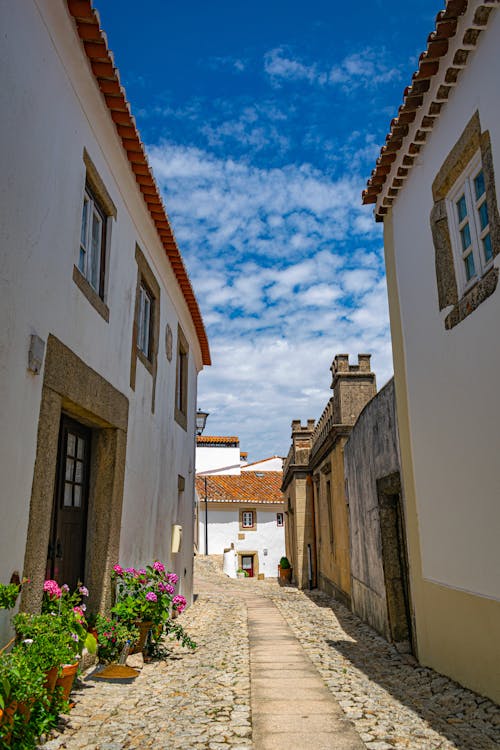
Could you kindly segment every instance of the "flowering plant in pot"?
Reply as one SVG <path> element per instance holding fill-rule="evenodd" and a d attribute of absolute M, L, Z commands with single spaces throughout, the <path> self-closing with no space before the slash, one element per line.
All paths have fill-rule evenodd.
<path fill-rule="evenodd" d="M 59 618 L 49 614 L 34 615 L 22 612 L 16 615 L 13 620 L 18 642 L 29 644 L 29 655 L 32 664 L 37 666 L 45 675 L 45 687 L 50 694 L 53 690 L 61 665 L 74 661 L 75 651 L 75 642 L 71 636 L 71 632 L 63 626 Z"/>
<path fill-rule="evenodd" d="M 117 662 L 124 648 L 128 642 L 132 646 L 136 643 L 139 637 L 139 630 L 135 627 L 117 619 L 112 619 L 102 615 L 97 615 L 95 619 L 95 626 L 98 636 L 98 651 L 99 661 L 108 663 Z"/>
<path fill-rule="evenodd" d="M 42 603 L 42 614 L 57 615 L 62 629 L 69 634 L 68 642 L 71 647 L 74 661 L 80 656 L 85 648 L 92 654 L 96 653 L 97 644 L 94 636 L 88 632 L 85 616 L 86 606 L 83 600 L 89 593 L 85 586 L 79 585 L 72 594 L 69 588 L 65 583 L 60 587 L 55 580 L 46 580 L 44 584 L 44 591 Z"/>

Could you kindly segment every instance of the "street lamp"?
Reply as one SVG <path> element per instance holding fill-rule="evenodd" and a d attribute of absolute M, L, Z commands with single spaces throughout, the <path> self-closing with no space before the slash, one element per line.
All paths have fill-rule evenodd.
<path fill-rule="evenodd" d="M 199 407 L 196 413 L 196 435 L 201 436 L 205 428 L 207 418 L 209 415 L 209 413 L 205 412 L 204 413 Z"/>
<path fill-rule="evenodd" d="M 196 413 L 196 435 L 201 436 L 205 428 L 207 417 L 208 419 L 209 413 L 207 412 L 203 412 L 199 407 Z M 208 555 L 208 508 L 207 485 L 207 478 L 205 474 L 204 481 L 204 491 L 205 513 L 205 555 Z"/>

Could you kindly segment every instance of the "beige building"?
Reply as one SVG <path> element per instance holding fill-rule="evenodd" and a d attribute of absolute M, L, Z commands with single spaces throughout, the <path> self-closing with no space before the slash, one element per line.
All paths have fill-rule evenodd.
<path fill-rule="evenodd" d="M 500 347 L 498 343 L 500 236 L 496 179 L 500 173 L 500 100 L 498 96 L 498 52 L 500 41 L 500 17 L 496 2 L 448 1 L 430 37 L 380 155 L 364 195 L 364 203 L 374 203 L 376 219 L 384 222 L 384 238 L 395 373 L 396 399 L 406 511 L 406 528 L 417 652 L 419 661 L 500 702 L 500 516 L 498 462 L 498 429 L 500 410 L 496 397 L 500 367 Z"/>
<path fill-rule="evenodd" d="M 23 607 L 36 610 L 40 604 L 45 576 L 74 586 L 79 579 L 90 588 L 90 609 L 105 609 L 110 599 L 110 573 L 114 562 L 139 567 L 157 557 L 179 574 L 181 592 L 190 600 L 192 591 L 195 410 L 198 372 L 210 362 L 208 342 L 194 294 L 97 14 L 89 1 L 27 0 L 0 4 L 2 80 L 0 91 L 1 124 L 0 289 L 0 409 L 1 413 L 0 456 L 2 531 L 0 550 L 0 580 L 7 583 L 15 570 L 32 580 L 23 591 Z M 183 545 L 172 546 L 172 527 L 183 526 Z M 0 642 L 5 642 L 6 620 L 0 622 Z"/>
<path fill-rule="evenodd" d="M 294 571 L 293 576 L 299 587 L 317 586 L 351 607 L 351 584 L 349 516 L 345 493 L 344 445 L 361 410 L 376 393 L 375 375 L 370 368 L 370 355 L 359 354 L 357 366 L 350 364 L 348 355 L 342 354 L 335 357 L 331 369 L 333 394 L 317 424 L 311 419 L 304 428 L 299 421 L 292 422 L 292 444 L 284 465 L 283 490 L 285 494 L 287 551 Z"/>

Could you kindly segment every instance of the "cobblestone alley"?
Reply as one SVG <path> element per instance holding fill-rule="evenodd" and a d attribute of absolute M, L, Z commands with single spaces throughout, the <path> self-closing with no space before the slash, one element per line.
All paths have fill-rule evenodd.
<path fill-rule="evenodd" d="M 274 750 L 325 749 L 338 750 L 387 750 L 391 748 L 487 750 L 500 747 L 500 709 L 491 702 L 401 655 L 342 606 L 319 593 L 308 594 L 270 582 L 252 580 L 232 581 L 223 576 L 212 561 L 197 559 L 195 589 L 198 594 L 195 604 L 181 616 L 184 626 L 199 645 L 194 653 L 173 645 L 168 660 L 146 665 L 133 684 L 121 685 L 83 680 L 74 695 L 76 704 L 63 731 L 44 745 L 43 750 L 131 750 L 154 747 L 160 750 L 224 750 Z"/>

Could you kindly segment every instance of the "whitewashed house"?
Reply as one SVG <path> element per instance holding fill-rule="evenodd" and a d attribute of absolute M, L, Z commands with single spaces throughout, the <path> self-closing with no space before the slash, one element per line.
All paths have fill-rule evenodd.
<path fill-rule="evenodd" d="M 500 702 L 500 483 L 498 469 L 500 406 L 496 396 L 500 368 L 499 319 L 500 218 L 498 211 L 498 178 L 500 174 L 500 99 L 498 93 L 498 53 L 500 42 L 500 17 L 497 0 L 448 0 L 437 21 L 389 134 L 364 195 L 364 203 L 374 203 L 376 218 L 383 223 L 395 372 L 396 398 L 403 478 L 412 606 L 415 620 L 416 648 L 419 661 Z"/>
<path fill-rule="evenodd" d="M 194 421 L 198 372 L 211 362 L 208 343 L 197 303 L 97 14 L 89 0 L 24 0 L 0 3 L 2 85 L 0 89 L 1 130 L 0 273 L 0 407 L 2 428 L 0 438 L 1 511 L 0 580 L 7 583 L 15 570 L 32 579 L 23 596 L 23 606 L 37 610 L 45 575 L 73 585 L 80 579 L 90 588 L 90 608 L 103 610 L 109 601 L 109 576 L 113 563 L 138 566 L 159 557 L 180 575 L 182 593 L 191 598 L 194 491 Z M 183 544 L 172 547 L 172 527 L 182 526 Z"/>
<path fill-rule="evenodd" d="M 240 461 L 239 439 L 235 437 L 209 436 L 198 436 L 196 450 L 196 484 L 198 516 L 198 532 L 195 549 L 199 554 L 223 555 L 225 550 L 233 548 L 235 552 L 235 563 L 233 573 L 239 568 L 246 570 L 249 576 L 276 577 L 279 560 L 285 553 L 284 514 L 284 500 L 281 490 L 282 475 L 280 459 L 276 457 L 247 465 Z"/>

